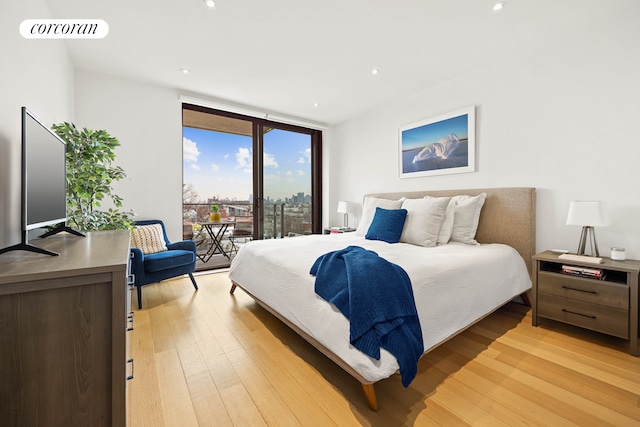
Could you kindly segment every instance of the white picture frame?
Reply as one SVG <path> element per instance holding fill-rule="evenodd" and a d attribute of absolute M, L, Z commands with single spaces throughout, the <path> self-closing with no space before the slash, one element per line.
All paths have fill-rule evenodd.
<path fill-rule="evenodd" d="M 399 128 L 398 141 L 398 154 L 399 178 L 409 178 L 460 173 L 475 172 L 475 105 L 409 124 Z"/>

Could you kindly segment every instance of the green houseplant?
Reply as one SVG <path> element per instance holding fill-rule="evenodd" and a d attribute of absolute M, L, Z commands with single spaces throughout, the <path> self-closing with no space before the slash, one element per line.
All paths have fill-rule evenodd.
<path fill-rule="evenodd" d="M 73 123 L 64 122 L 52 126 L 53 131 L 66 142 L 67 182 L 67 225 L 81 231 L 116 229 L 129 229 L 133 227 L 133 212 L 118 210 L 122 205 L 122 198 L 113 193 L 112 183 L 126 177 L 124 170 L 119 166 L 114 166 L 115 154 L 114 149 L 120 145 L 119 141 L 104 130 L 89 130 L 85 128 L 79 131 Z M 107 210 L 100 210 L 101 202 L 106 199 L 110 199 L 115 207 Z"/>

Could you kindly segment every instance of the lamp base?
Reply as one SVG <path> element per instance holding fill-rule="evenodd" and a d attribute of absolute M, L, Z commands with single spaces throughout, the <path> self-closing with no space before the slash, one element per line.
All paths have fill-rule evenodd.
<path fill-rule="evenodd" d="M 589 240 L 591 249 L 592 256 L 600 257 L 599 252 L 596 240 L 594 226 L 584 226 L 582 230 L 577 252 L 577 255 L 585 255 L 585 252 L 587 240 Z"/>
<path fill-rule="evenodd" d="M 349 228 L 348 223 L 348 213 L 344 213 L 344 228 L 347 229 Z"/>

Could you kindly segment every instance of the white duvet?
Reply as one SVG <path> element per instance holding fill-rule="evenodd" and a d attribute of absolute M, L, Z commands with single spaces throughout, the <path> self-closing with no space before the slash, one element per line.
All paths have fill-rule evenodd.
<path fill-rule="evenodd" d="M 328 348 L 367 380 L 372 382 L 389 377 L 398 370 L 398 364 L 394 356 L 382 349 L 380 361 L 370 358 L 349 344 L 349 322 L 333 305 L 314 294 L 314 277 L 309 274 L 310 267 L 320 255 L 352 245 L 360 246 L 375 251 L 380 256 L 403 267 L 411 279 L 417 309 L 423 334 L 424 348 L 428 351 L 502 305 L 531 288 L 531 283 L 525 263 L 515 249 L 501 244 L 470 245 L 451 243 L 447 245 L 429 248 L 403 243 L 390 244 L 381 241 L 369 240 L 351 233 L 336 234 L 254 241 L 244 245 L 233 260 L 229 275 L 231 279 Z"/>

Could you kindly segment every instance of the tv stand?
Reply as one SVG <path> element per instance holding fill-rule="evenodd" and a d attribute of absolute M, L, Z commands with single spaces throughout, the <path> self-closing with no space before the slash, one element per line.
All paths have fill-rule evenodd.
<path fill-rule="evenodd" d="M 0 254 L 7 252 L 20 250 L 38 253 L 53 256 L 59 256 L 59 253 L 33 245 L 28 243 L 28 231 L 24 229 L 21 239 L 21 243 L 1 249 L 0 250 Z"/>
<path fill-rule="evenodd" d="M 61 232 L 65 232 L 81 237 L 86 237 L 84 234 L 63 224 L 59 224 L 49 231 L 39 236 L 41 238 L 46 238 Z"/>
<path fill-rule="evenodd" d="M 33 252 L 53 256 L 59 256 L 59 253 L 55 252 L 35 246 L 27 243 L 23 241 L 24 242 L 11 246 L 0 249 L 0 254 L 7 252 L 12 251 L 20 250 Z"/>
<path fill-rule="evenodd" d="M 53 256 L 59 256 L 59 253 L 33 245 L 28 243 L 28 231 L 24 231 L 22 237 L 21 243 L 0 249 L 0 254 L 12 251 L 16 251 L 20 250 Z M 39 236 L 41 238 L 49 237 L 63 231 L 81 237 L 86 237 L 84 234 L 63 224 L 60 224 L 51 230 Z"/>

